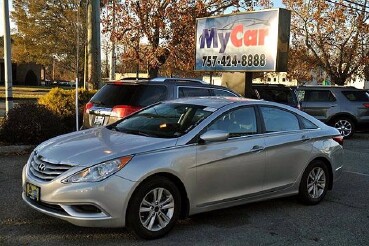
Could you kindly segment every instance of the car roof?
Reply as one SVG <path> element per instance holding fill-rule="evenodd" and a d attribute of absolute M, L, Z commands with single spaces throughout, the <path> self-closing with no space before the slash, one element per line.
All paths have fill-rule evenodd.
<path fill-rule="evenodd" d="M 240 97 L 219 97 L 212 96 L 208 97 L 189 97 L 177 99 L 172 100 L 163 102 L 164 103 L 174 103 L 187 104 L 200 105 L 208 107 L 216 108 L 217 109 L 230 104 L 237 103 L 248 104 L 252 104 L 255 102 L 263 102 L 260 100 L 258 100 Z"/>
<path fill-rule="evenodd" d="M 360 91 L 362 89 L 355 88 L 357 87 L 349 86 L 324 86 L 314 85 L 312 86 L 308 85 L 304 85 L 306 86 L 301 86 L 297 87 L 297 90 L 302 89 L 312 89 L 329 90 L 356 90 Z"/>
<path fill-rule="evenodd" d="M 253 86 L 251 87 L 260 87 L 271 88 L 275 88 L 288 89 L 290 88 L 283 84 L 266 84 L 256 83 L 251 85 Z"/>
<path fill-rule="evenodd" d="M 185 86 L 194 86 L 212 88 L 221 89 L 225 89 L 233 92 L 232 90 L 226 87 L 222 86 L 215 85 L 209 84 L 204 81 L 198 79 L 186 78 L 173 78 L 160 77 L 152 79 L 142 78 L 137 79 L 133 78 L 125 78 L 121 80 L 111 81 L 106 82 L 106 84 L 114 84 L 119 85 L 130 84 L 134 85 L 143 84 L 168 84 L 180 86 L 182 85 Z M 238 95 L 238 94 L 234 92 L 234 93 Z"/>

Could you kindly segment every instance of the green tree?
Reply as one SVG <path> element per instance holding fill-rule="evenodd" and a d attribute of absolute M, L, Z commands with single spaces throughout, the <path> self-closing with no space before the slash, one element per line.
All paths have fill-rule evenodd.
<path fill-rule="evenodd" d="M 326 72 L 334 84 L 343 85 L 351 78 L 358 75 L 363 66 L 368 63 L 368 51 L 369 29 L 368 21 L 369 17 L 368 7 L 368 0 L 358 0 L 354 1 L 348 0 L 282 0 L 287 8 L 292 10 L 292 20 L 291 24 L 292 40 L 292 49 L 295 53 L 291 53 L 291 64 L 296 66 L 290 67 L 292 73 L 301 69 L 300 64 L 304 64 L 303 69 L 305 69 L 307 63 L 310 67 L 310 69 L 319 68 Z"/>
<path fill-rule="evenodd" d="M 79 32 L 80 66 L 79 74 L 83 68 L 83 55 L 86 33 L 85 25 L 86 7 L 86 0 L 61 0 L 57 1 L 51 0 L 13 0 L 14 11 L 12 11 L 11 16 L 17 27 L 17 32 L 14 36 L 13 59 L 18 62 L 35 62 L 45 66 L 48 77 L 51 77 L 53 61 L 55 58 L 58 64 L 57 69 L 65 71 L 69 71 L 70 75 L 75 74 L 76 65 L 77 33 L 77 28 Z M 77 9 L 79 12 L 80 18 L 77 24 Z"/>
<path fill-rule="evenodd" d="M 112 4 L 108 5 L 108 11 L 104 15 L 103 21 L 104 32 L 111 33 L 111 38 L 123 44 L 126 48 L 125 59 L 131 58 L 148 68 L 149 77 L 157 77 L 160 68 L 165 67 L 166 73 L 189 70 L 193 70 L 194 62 L 195 41 L 194 41 L 196 17 L 205 17 L 222 14 L 227 10 L 236 12 L 249 9 L 253 7 L 250 0 L 144 0 L 116 0 L 115 6 L 116 26 L 112 28 Z M 144 39 L 147 44 L 144 49 L 140 49 L 139 41 Z M 259 1 L 266 5 L 270 6 L 270 1 Z"/>

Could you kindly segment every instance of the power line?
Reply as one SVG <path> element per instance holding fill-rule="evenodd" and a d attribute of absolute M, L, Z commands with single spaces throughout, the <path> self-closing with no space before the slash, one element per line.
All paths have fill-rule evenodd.
<path fill-rule="evenodd" d="M 364 7 L 366 8 L 364 9 L 369 8 L 369 6 L 359 3 L 354 2 L 349 0 L 342 0 L 348 3 L 356 5 L 357 6 Z"/>
<path fill-rule="evenodd" d="M 325 0 L 328 2 L 338 5 L 348 8 L 352 9 L 353 10 L 360 11 L 364 13 L 369 14 L 369 12 L 365 10 L 350 6 L 344 4 L 339 2 L 335 2 L 330 0 Z M 347 1 L 349 0 L 345 0 Z"/>

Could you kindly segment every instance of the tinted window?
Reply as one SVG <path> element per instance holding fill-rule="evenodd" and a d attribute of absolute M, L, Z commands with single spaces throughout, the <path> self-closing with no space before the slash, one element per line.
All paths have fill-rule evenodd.
<path fill-rule="evenodd" d="M 116 126 L 110 126 L 115 128 L 114 129 L 124 133 L 157 137 L 164 138 L 173 138 L 178 137 L 186 133 L 211 114 L 216 109 L 210 109 L 204 106 L 183 104 L 163 103 L 148 108 L 120 121 Z"/>
<path fill-rule="evenodd" d="M 264 100 L 276 102 L 286 104 L 294 104 L 296 103 L 296 99 L 295 98 L 292 90 L 288 89 L 282 90 L 282 89 L 262 88 L 256 88 L 257 91 L 259 95 L 260 99 L 264 99 Z"/>
<path fill-rule="evenodd" d="M 166 99 L 166 87 L 159 85 L 121 85 L 107 84 L 100 89 L 92 98 L 91 101 L 100 106 L 112 107 L 116 105 L 127 105 L 144 107 L 157 102 L 162 101 Z"/>
<path fill-rule="evenodd" d="M 210 90 L 208 88 L 204 88 L 186 87 L 179 87 L 179 98 L 188 97 L 194 97 L 207 96 L 211 96 Z"/>
<path fill-rule="evenodd" d="M 342 93 L 348 100 L 353 101 L 359 101 L 368 102 L 369 100 L 369 94 L 364 91 L 342 91 Z"/>
<path fill-rule="evenodd" d="M 219 118 L 214 122 L 212 124 L 207 130 L 222 130 L 230 133 L 230 137 L 235 137 L 258 133 L 257 132 L 257 126 L 255 112 L 253 107 L 248 107 L 246 108 L 242 108 L 234 110 L 231 112 L 226 114 Z"/>
<path fill-rule="evenodd" d="M 315 124 L 308 120 L 302 117 L 301 116 L 301 120 L 303 127 L 303 129 L 316 129 L 318 128 Z"/>
<path fill-rule="evenodd" d="M 294 114 L 284 110 L 274 107 L 261 107 L 261 110 L 265 125 L 266 131 L 267 132 L 289 131 L 295 130 L 299 130 L 300 128 L 298 119 Z"/>
<path fill-rule="evenodd" d="M 235 94 L 234 94 L 230 92 L 225 90 L 215 89 L 214 88 L 214 92 L 213 90 L 215 96 L 219 96 L 230 97 L 235 97 Z"/>
<path fill-rule="evenodd" d="M 332 93 L 328 90 L 305 90 L 304 98 L 303 101 L 310 102 L 331 102 L 336 101 L 336 100 Z"/>

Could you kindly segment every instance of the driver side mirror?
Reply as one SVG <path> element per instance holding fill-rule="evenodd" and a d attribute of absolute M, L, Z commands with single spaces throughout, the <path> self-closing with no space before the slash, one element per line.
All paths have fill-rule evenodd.
<path fill-rule="evenodd" d="M 209 142 L 219 142 L 228 140 L 229 136 L 229 133 L 221 130 L 211 130 L 206 132 L 200 136 L 200 140 L 204 143 Z"/>

